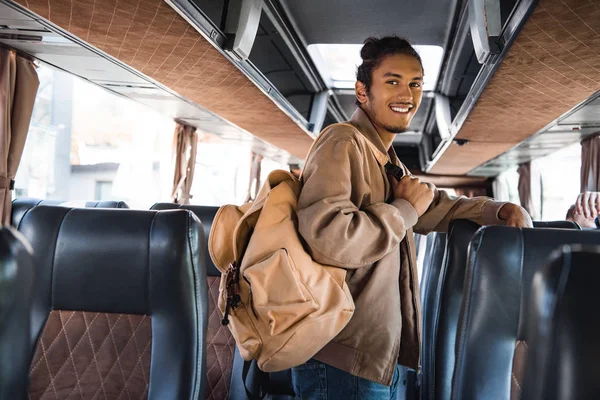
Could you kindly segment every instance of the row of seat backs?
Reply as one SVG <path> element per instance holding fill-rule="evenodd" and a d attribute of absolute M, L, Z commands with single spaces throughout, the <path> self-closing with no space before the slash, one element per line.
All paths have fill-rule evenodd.
<path fill-rule="evenodd" d="M 241 379 L 243 364 L 243 360 L 237 351 L 234 339 L 227 327 L 222 326 L 219 312 L 216 306 L 219 292 L 220 273 L 211 261 L 206 242 L 202 251 L 203 263 L 206 269 L 208 293 L 208 299 L 207 350 L 207 394 L 208 398 L 220 399 L 225 398 L 246 398 L 244 385 Z M 210 229 L 218 207 L 186 205 L 171 203 L 156 203 L 150 209 L 155 211 L 181 209 L 190 211 L 200 219 L 206 240 L 209 236 Z M 12 224 L 16 226 L 20 226 L 22 219 L 30 210 L 41 205 L 54 206 L 64 206 L 69 203 L 56 200 L 45 200 L 25 198 L 20 198 L 13 201 Z M 93 208 L 128 208 L 127 203 L 120 201 L 105 202 L 86 202 L 84 207 Z M 280 391 L 284 393 L 291 390 L 291 379 L 288 372 L 283 374 L 273 374 L 272 378 L 275 383 L 279 381 Z M 251 371 L 249 381 L 255 376 L 256 371 Z M 248 386 L 253 386 L 251 381 Z"/>
<path fill-rule="evenodd" d="M 24 214 L 31 208 L 42 205 L 57 206 L 74 206 L 76 203 L 59 200 L 45 200 L 33 198 L 18 198 L 12 201 L 11 225 L 17 227 L 19 224 Z M 123 208 L 127 209 L 130 207 L 123 201 L 86 201 L 81 205 L 86 208 Z"/>
<path fill-rule="evenodd" d="M 464 294 L 456 330 L 456 361 L 451 387 L 452 399 L 510 398 L 521 399 L 525 364 L 528 353 L 528 344 L 533 336 L 534 331 L 532 323 L 534 319 L 527 315 L 534 273 L 543 266 L 551 253 L 565 244 L 584 244 L 591 245 L 600 243 L 600 232 L 562 229 L 521 229 L 497 226 L 480 228 L 473 238 L 469 250 L 464 287 Z"/>
<path fill-rule="evenodd" d="M 18 228 L 34 250 L 33 286 L 30 311 L 20 311 L 31 323 L 30 334 L 26 335 L 27 347 L 26 365 L 29 370 L 29 398 L 36 399 L 48 396 L 58 398 L 76 397 L 91 398 L 97 395 L 104 398 L 193 399 L 203 398 L 206 391 L 205 362 L 207 341 L 205 335 L 208 320 L 204 232 L 198 219 L 190 212 L 176 210 L 169 212 L 37 206 L 25 211 Z M 1 352 L 0 362 L 15 364 L 17 358 L 7 360 Z M 0 345 L 15 343 L 14 336 Z"/>
<path fill-rule="evenodd" d="M 550 262 L 537 270 L 533 278 L 529 303 L 526 317 L 531 325 L 532 338 L 530 342 L 525 371 L 525 381 L 523 387 L 523 398 L 534 400 L 561 400 L 597 398 L 600 391 L 600 383 L 597 364 L 600 353 L 598 342 L 600 335 L 600 324 L 595 317 L 600 299 L 600 292 L 595 284 L 600 280 L 600 246 L 568 245 L 555 253 Z"/>
<path fill-rule="evenodd" d="M 455 365 L 455 345 L 458 320 L 462 301 L 469 243 L 480 226 L 474 222 L 462 220 L 452 222 L 448 233 L 432 233 L 427 248 L 428 254 L 424 266 L 423 279 L 421 283 L 421 296 L 423 307 L 423 330 L 422 365 L 423 375 L 421 394 L 421 399 L 449 399 L 451 395 L 452 381 Z M 535 228 L 579 229 L 578 225 L 569 221 L 555 221 L 547 222 L 534 221 Z"/>
<path fill-rule="evenodd" d="M 570 231 L 556 232 L 523 230 L 519 233 L 485 229 L 485 233 L 480 231 L 473 240 L 473 245 L 478 248 L 470 253 L 466 285 L 466 295 L 462 310 L 457 351 L 457 367 L 454 379 L 453 398 L 481 398 L 494 392 L 497 399 L 500 394 L 506 394 L 508 389 L 512 390 L 513 396 L 518 399 L 522 385 L 523 365 L 528 352 L 528 342 L 531 338 L 531 319 L 526 313 L 533 273 L 537 270 L 549 251 L 565 243 L 599 243 L 600 237 L 598 232 L 589 231 L 585 232 Z M 487 357 L 486 363 L 482 359 L 481 354 L 474 357 L 474 352 L 484 347 L 488 350 L 484 352 Z M 474 377 L 474 370 L 480 378 L 470 382 Z M 490 282 L 495 282 L 492 293 Z M 493 245 L 495 256 L 491 255 Z M 482 385 L 484 378 L 486 383 Z"/>

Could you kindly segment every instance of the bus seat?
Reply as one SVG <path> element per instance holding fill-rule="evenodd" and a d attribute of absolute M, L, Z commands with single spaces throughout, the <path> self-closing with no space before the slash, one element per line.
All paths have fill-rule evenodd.
<path fill-rule="evenodd" d="M 208 350 L 207 357 L 207 399 L 246 399 L 246 393 L 242 378 L 243 360 L 235 345 L 235 341 L 228 328 L 221 325 L 221 313 L 216 309 L 219 291 L 220 272 L 213 264 L 207 249 L 205 249 L 209 292 L 209 321 L 207 339 L 207 346 Z M 193 212 L 201 220 L 205 233 L 205 238 L 209 237 L 211 226 L 219 207 L 190 205 L 184 205 L 173 203 L 157 203 L 152 206 L 151 210 L 185 209 Z M 291 370 L 270 374 L 270 387 L 273 391 L 272 395 L 278 394 L 285 395 L 293 392 L 293 387 L 291 379 Z M 247 383 L 248 387 L 253 394 L 259 390 L 257 384 L 259 379 L 255 373 L 257 367 L 254 362 L 249 373 Z"/>
<path fill-rule="evenodd" d="M 452 398 L 464 400 L 493 398 L 498 399 L 520 399 L 523 378 L 523 369 L 531 334 L 524 313 L 529 300 L 531 284 L 534 272 L 545 263 L 552 251 L 567 243 L 600 244 L 600 232 L 565 229 L 522 229 L 499 226 L 490 226 L 479 229 L 471 241 L 467 264 L 464 292 L 456 336 L 456 363 L 452 385 Z"/>
<path fill-rule="evenodd" d="M 31 297 L 33 281 L 33 262 L 30 247 L 16 231 L 4 226 L 0 231 L 0 390 L 0 399 L 25 399 L 27 394 L 27 381 L 29 366 L 29 349 L 30 315 Z"/>
<path fill-rule="evenodd" d="M 434 300 L 438 289 L 440 273 L 442 268 L 446 246 L 447 233 L 432 232 L 427 237 L 427 246 L 425 258 L 423 266 L 423 275 L 420 287 L 420 294 L 422 306 L 422 349 L 421 360 L 423 372 L 422 383 L 422 391 L 426 391 L 430 384 L 429 380 L 432 375 L 434 357 L 430 353 L 432 349 L 434 326 L 434 319 L 437 314 L 437 309 Z"/>
<path fill-rule="evenodd" d="M 480 226 L 472 221 L 462 220 L 456 220 L 451 223 L 447 240 L 444 260 L 437 272 L 438 276 L 432 276 L 428 279 L 438 281 L 433 291 L 429 289 L 423 300 L 423 385 L 421 389 L 423 399 L 447 400 L 451 398 L 452 381 L 455 364 L 455 346 L 457 326 L 463 295 L 463 289 L 469 244 L 473 236 Z M 545 222 L 535 221 L 533 225 L 537 228 L 550 228 L 579 229 L 578 225 L 569 221 L 553 221 Z"/>
<path fill-rule="evenodd" d="M 600 390 L 600 382 L 597 375 L 597 363 L 600 356 L 600 347 L 597 342 L 600 335 L 600 325 L 595 318 L 589 318 L 597 313 L 597 306 L 600 302 L 600 293 L 595 285 L 600 279 L 600 246 L 587 246 L 573 245 L 564 247 L 553 254 L 552 261 L 538 269 L 534 275 L 526 322 L 531 325 L 532 338 L 529 344 L 529 349 L 525 370 L 525 378 L 523 388 L 524 398 L 535 400 L 560 400 L 596 398 Z"/>
<path fill-rule="evenodd" d="M 17 228 L 24 214 L 29 210 L 34 207 L 42 205 L 53 206 L 75 206 L 75 204 L 60 200 L 45 200 L 33 198 L 18 198 L 12 201 L 11 225 Z M 83 203 L 85 208 L 124 208 L 128 209 L 129 207 L 124 201 L 88 201 Z"/>
<path fill-rule="evenodd" d="M 37 206 L 27 212 L 20 223 L 20 231 L 30 242 L 34 251 L 34 290 L 31 317 L 29 395 L 32 400 L 51 395 L 58 398 L 74 397 L 91 398 L 96 394 L 103 398 L 194 399 L 201 398 L 205 389 L 205 334 L 208 315 L 207 310 L 206 270 L 204 264 L 204 235 L 198 219 L 191 213 L 179 210 L 160 212 L 147 211 Z"/>

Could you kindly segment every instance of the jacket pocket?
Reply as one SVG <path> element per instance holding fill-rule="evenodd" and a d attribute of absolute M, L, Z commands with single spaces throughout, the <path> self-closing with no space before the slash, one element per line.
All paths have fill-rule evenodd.
<path fill-rule="evenodd" d="M 280 334 L 319 308 L 305 284 L 300 278 L 294 263 L 285 249 L 279 249 L 267 258 L 245 269 L 243 274 L 250 286 L 251 292 L 251 301 L 258 318 L 269 327 L 269 334 L 273 336 Z"/>

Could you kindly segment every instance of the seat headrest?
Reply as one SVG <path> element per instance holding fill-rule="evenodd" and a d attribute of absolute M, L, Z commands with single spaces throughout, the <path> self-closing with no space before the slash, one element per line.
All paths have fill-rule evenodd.
<path fill-rule="evenodd" d="M 95 208 L 130 208 L 124 201 L 90 201 L 78 203 L 80 202 L 72 202 L 60 200 L 45 200 L 33 198 L 18 198 L 12 201 L 11 225 L 18 228 L 20 222 L 26 212 L 34 207 L 43 205 L 54 206 L 78 207 Z"/>
<path fill-rule="evenodd" d="M 123 201 L 86 201 L 85 203 L 85 207 L 88 208 L 122 208 L 129 209 L 129 207 L 127 203 Z"/>
<path fill-rule="evenodd" d="M 561 220 L 557 221 L 533 221 L 534 228 L 550 228 L 571 229 L 575 229 L 579 230 L 581 229 L 579 225 L 572 221 Z"/>
<path fill-rule="evenodd" d="M 210 276 L 220 276 L 221 274 L 213 262 L 208 251 L 208 239 L 210 235 L 210 231 L 216 214 L 220 207 L 210 206 L 186 205 L 171 203 L 156 203 L 151 208 L 151 210 L 160 210 L 183 209 L 193 212 L 200 220 L 204 229 L 207 246 L 205 250 L 206 257 L 207 275 Z"/>
<path fill-rule="evenodd" d="M 170 293 L 183 282 L 172 281 L 182 273 L 186 278 L 193 279 L 190 251 L 197 251 L 200 255 L 204 250 L 204 235 L 196 218 L 190 213 L 183 210 L 164 212 L 111 209 L 94 209 L 39 206 L 30 210 L 21 221 L 20 230 L 29 240 L 35 250 L 35 258 L 41 274 L 52 274 L 52 285 L 48 287 L 53 309 L 95 311 L 137 314 L 150 314 L 152 300 L 149 292 L 158 279 L 167 279 L 166 284 L 171 285 Z"/>
<path fill-rule="evenodd" d="M 600 391 L 600 382 L 597 378 L 597 361 L 600 356 L 600 346 L 597 341 L 600 334 L 600 325 L 594 317 L 597 312 L 597 306 L 600 301 L 600 293 L 592 282 L 600 281 L 600 246 L 580 245 L 568 245 L 555 252 L 548 263 L 540 267 L 534 275 L 528 309 L 527 322 L 531 324 L 532 338 L 529 344 L 530 353 L 527 359 L 524 398 L 536 400 L 564 400 L 576 398 L 594 398 Z"/>

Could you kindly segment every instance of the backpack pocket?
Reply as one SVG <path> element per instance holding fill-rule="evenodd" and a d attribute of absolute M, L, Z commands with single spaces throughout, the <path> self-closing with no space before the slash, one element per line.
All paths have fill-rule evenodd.
<path fill-rule="evenodd" d="M 268 326 L 269 334 L 273 336 L 280 334 L 313 312 L 319 307 L 306 285 L 301 279 L 294 263 L 286 249 L 277 249 L 272 255 L 255 264 L 244 269 L 243 276 L 250 286 L 251 294 L 251 305 L 262 325 Z"/>

